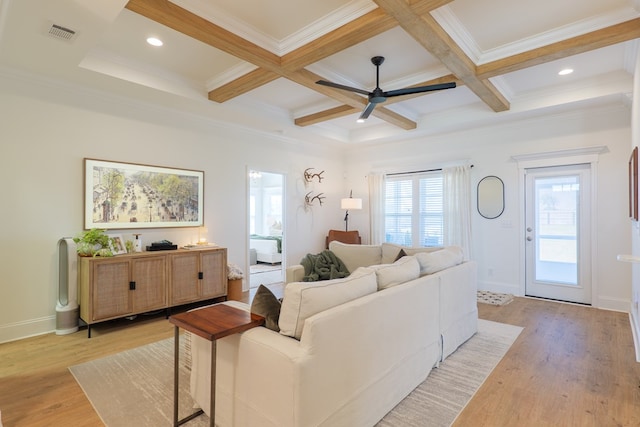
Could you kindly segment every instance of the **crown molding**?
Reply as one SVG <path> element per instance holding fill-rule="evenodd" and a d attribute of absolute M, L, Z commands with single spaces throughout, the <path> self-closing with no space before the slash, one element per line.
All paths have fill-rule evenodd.
<path fill-rule="evenodd" d="M 211 78 L 206 81 L 205 85 L 208 91 L 211 91 L 228 83 L 236 79 L 253 71 L 259 67 L 247 62 L 242 62 Z"/>
<path fill-rule="evenodd" d="M 376 4 L 369 0 L 354 0 L 307 26 L 280 40 L 277 39 L 242 21 L 237 19 L 218 7 L 212 2 L 205 2 L 194 0 L 169 0 L 173 3 L 267 50 L 277 55 L 282 56 L 359 17 L 376 8 Z"/>
<path fill-rule="evenodd" d="M 479 65 L 501 59 L 574 37 L 580 34 L 584 34 L 640 17 L 640 0 L 634 0 L 636 6 L 619 9 L 611 13 L 600 15 L 552 30 L 544 32 L 494 48 L 483 51 L 477 42 L 447 5 L 439 8 L 431 13 L 436 20 L 470 58 L 475 63 Z"/>

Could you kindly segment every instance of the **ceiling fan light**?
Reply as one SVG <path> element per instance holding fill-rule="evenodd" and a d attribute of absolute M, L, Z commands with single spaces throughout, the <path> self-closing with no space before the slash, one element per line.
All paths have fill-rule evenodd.
<path fill-rule="evenodd" d="M 360 117 L 355 121 L 358 123 L 363 123 L 367 120 L 364 118 Z"/>

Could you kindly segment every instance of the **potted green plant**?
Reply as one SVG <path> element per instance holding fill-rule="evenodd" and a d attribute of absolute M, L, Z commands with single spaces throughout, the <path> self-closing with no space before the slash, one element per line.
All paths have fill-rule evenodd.
<path fill-rule="evenodd" d="M 103 229 L 94 228 L 85 231 L 73 239 L 77 247 L 77 251 L 80 256 L 97 256 L 108 257 L 113 256 L 112 247 L 112 239 L 107 235 Z"/>

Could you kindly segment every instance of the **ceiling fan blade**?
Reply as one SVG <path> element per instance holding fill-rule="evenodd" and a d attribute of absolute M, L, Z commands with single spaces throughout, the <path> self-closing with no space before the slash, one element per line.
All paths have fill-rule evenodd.
<path fill-rule="evenodd" d="M 398 96 L 435 91 L 453 88 L 455 88 L 457 83 L 453 82 L 451 83 L 436 84 L 432 85 L 401 89 L 384 92 L 384 96 L 388 98 Z"/>
<path fill-rule="evenodd" d="M 377 104 L 378 103 L 369 102 L 363 111 L 358 119 L 358 121 L 362 121 L 366 120 L 374 109 Z"/>
<path fill-rule="evenodd" d="M 369 92 L 364 90 L 348 86 L 335 83 L 323 80 L 320 80 L 315 83 L 321 85 L 322 85 L 339 89 L 344 90 L 350 91 L 362 94 L 368 96 Z"/>

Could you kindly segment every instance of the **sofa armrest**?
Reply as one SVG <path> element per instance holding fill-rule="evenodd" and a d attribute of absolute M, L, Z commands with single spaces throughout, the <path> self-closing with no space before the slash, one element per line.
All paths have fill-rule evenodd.
<path fill-rule="evenodd" d="M 300 282 L 303 280 L 304 274 L 304 267 L 301 265 L 295 265 L 288 267 L 287 266 L 285 279 L 285 283 Z"/>

